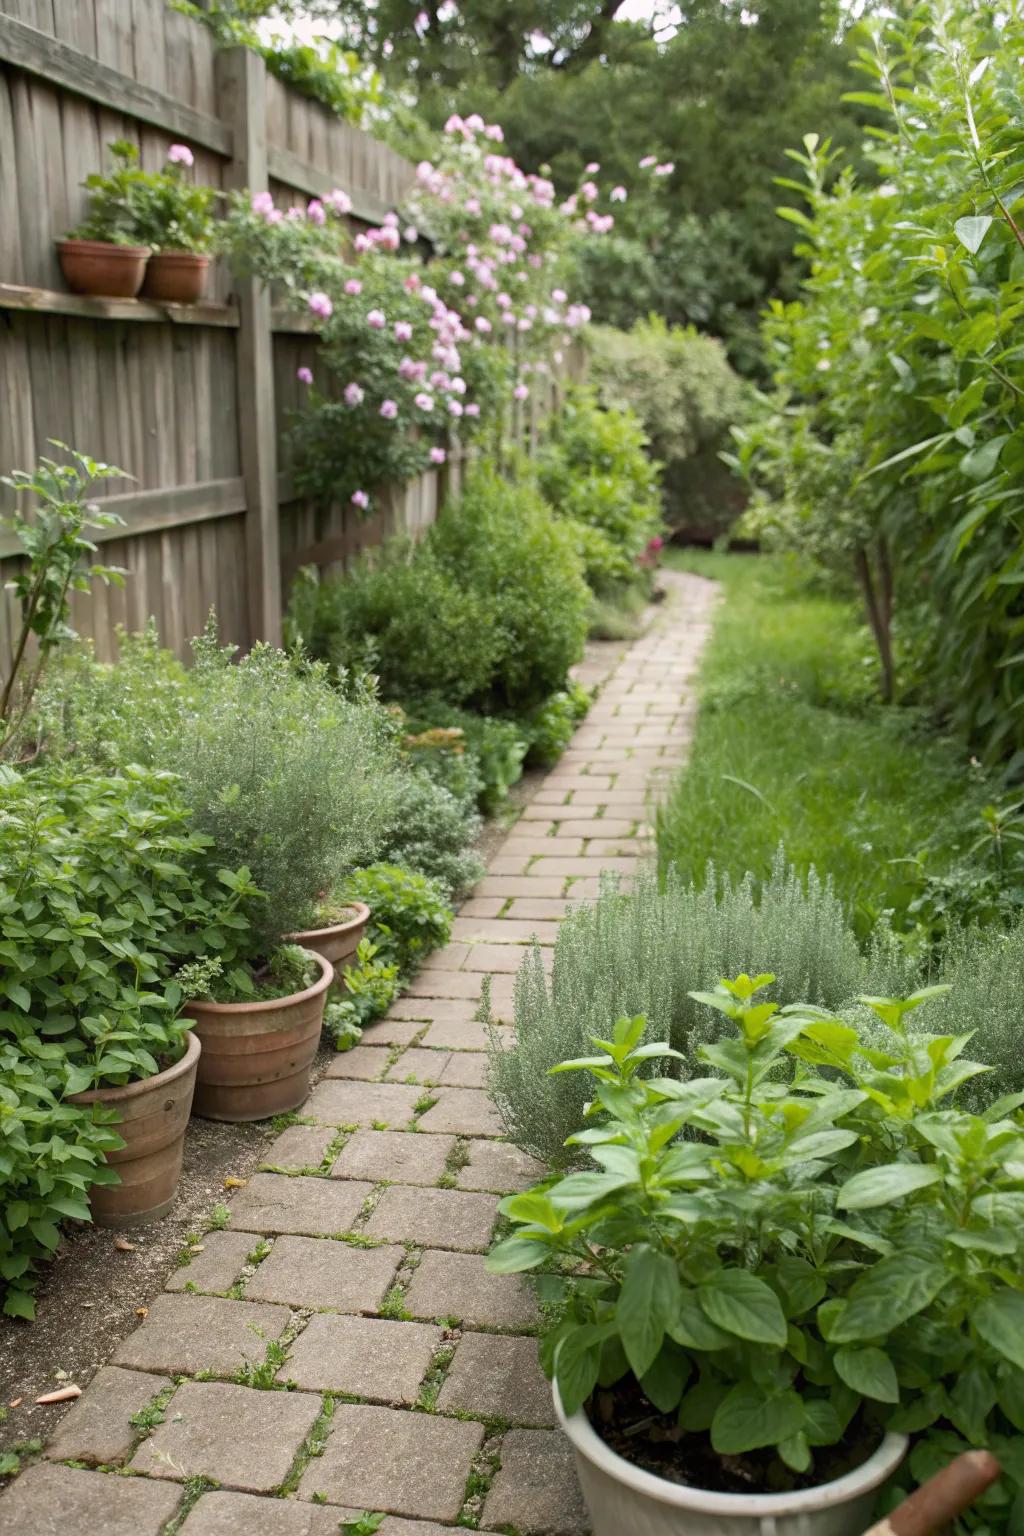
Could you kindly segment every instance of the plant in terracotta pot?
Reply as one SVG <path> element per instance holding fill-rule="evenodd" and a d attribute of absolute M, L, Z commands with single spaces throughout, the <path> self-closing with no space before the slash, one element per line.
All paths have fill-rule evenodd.
<path fill-rule="evenodd" d="M 754 1533 L 768 1517 L 777 1531 L 859 1533 L 867 1528 L 875 1490 L 900 1467 L 914 1435 L 905 1474 L 921 1481 L 963 1449 L 987 1446 L 1008 1470 L 977 1506 L 978 1521 L 991 1529 L 1011 1527 L 1023 1470 L 1014 1434 L 1024 1426 L 1023 1139 L 1017 1094 L 976 1117 L 948 1107 L 959 1084 L 986 1068 L 961 1058 L 968 1038 L 910 1033 L 907 1017 L 929 993 L 901 1001 L 865 999 L 855 1025 L 803 1006 L 779 1009 L 758 995 L 774 978 L 741 976 L 698 1000 L 726 1014 L 734 1033 L 701 1049 L 712 1076 L 685 1081 L 653 1075 L 671 1049 L 642 1042 L 645 1019 L 620 1019 L 612 1040 L 594 1040 L 595 1055 L 552 1070 L 588 1072 L 595 1081 L 588 1125 L 570 1139 L 593 1159 L 593 1169 L 550 1178 L 500 1206 L 515 1231 L 493 1250 L 488 1267 L 503 1273 L 543 1269 L 539 1284 L 555 1311 L 542 1349 L 561 1423 L 572 1441 L 596 1536 L 660 1535 L 730 1525 Z"/>
<path fill-rule="evenodd" d="M 316 912 L 323 892 L 335 890 L 347 873 L 374 853 L 395 792 L 398 773 L 394 728 L 388 716 L 360 684 L 333 686 L 327 668 L 262 644 L 236 664 L 210 633 L 197 643 L 191 704 L 177 723 L 173 747 L 198 828 L 209 836 L 218 859 L 229 868 L 244 863 L 264 897 L 246 942 L 246 964 L 227 968 L 207 1001 L 189 1003 L 189 1012 L 204 1043 L 196 1100 L 198 1112 L 225 1119 L 255 1119 L 296 1107 L 308 1090 L 308 1074 L 319 1039 L 327 990 L 334 978 L 333 964 L 317 955 Z M 305 955 L 305 972 L 294 964 L 296 955 Z"/>
<path fill-rule="evenodd" d="M 194 165 L 194 154 L 186 144 L 171 144 L 164 171 L 143 178 L 135 203 L 136 230 L 153 249 L 146 271 L 142 291 L 143 297 L 165 302 L 194 303 L 202 298 L 210 262 L 209 247 L 213 230 L 212 211 L 217 192 L 212 187 L 195 183 L 191 175 Z"/>
<path fill-rule="evenodd" d="M 137 214 L 148 178 L 138 164 L 138 149 L 128 141 L 118 140 L 107 146 L 114 166 L 108 175 L 93 173 L 81 184 L 90 193 L 87 218 L 56 245 L 65 280 L 74 291 L 97 296 L 134 298 L 141 288 L 152 246 L 140 237 Z"/>
<path fill-rule="evenodd" d="M 203 953 L 231 957 L 249 926 L 244 907 L 253 893 L 246 877 L 211 867 L 207 840 L 193 830 L 174 775 L 134 767 L 112 776 L 66 764 L 20 772 L 2 770 L 0 781 L 0 912 L 4 936 L 0 1031 L 20 1059 L 40 1068 L 47 1093 L 60 1102 L 102 1112 L 96 1124 L 116 1123 L 117 1137 L 107 1145 L 107 1161 L 116 1178 L 97 1175 L 91 1195 L 92 1219 L 106 1226 L 158 1218 L 170 1207 L 177 1185 L 200 1048 L 181 1010 L 190 988 L 204 988 L 223 961 L 202 959 Z"/>

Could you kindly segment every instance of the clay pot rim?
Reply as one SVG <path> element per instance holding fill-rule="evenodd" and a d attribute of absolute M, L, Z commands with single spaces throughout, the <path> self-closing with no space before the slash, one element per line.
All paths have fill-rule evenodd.
<path fill-rule="evenodd" d="M 303 941 L 316 939 L 320 940 L 343 935 L 358 927 L 366 924 L 371 916 L 371 908 L 362 902 L 354 901 L 346 904 L 357 914 L 346 922 L 291 933 L 284 936 L 287 941 L 302 945 Z"/>
<path fill-rule="evenodd" d="M 154 253 L 151 246 L 130 246 L 112 242 L 74 238 L 65 238 L 54 242 L 58 249 L 76 250 L 84 253 L 92 251 L 115 252 L 133 260 L 148 258 Z"/>
<path fill-rule="evenodd" d="M 202 1009 L 203 1013 L 230 1017 L 281 1009 L 317 996 L 331 985 L 334 979 L 334 966 L 312 950 L 306 950 L 308 954 L 316 960 L 321 970 L 321 977 L 303 991 L 271 999 L 232 1003 L 220 1003 L 194 998 L 186 1007 Z M 198 1024 L 203 1021 L 194 1019 Z"/>
<path fill-rule="evenodd" d="M 211 258 L 210 254 L 175 248 L 163 249 L 156 247 L 151 249 L 150 260 L 154 262 L 158 261 L 203 266 L 209 265 Z"/>
<path fill-rule="evenodd" d="M 185 1052 L 178 1062 L 158 1073 L 125 1085 L 89 1090 L 69 1096 L 66 1102 L 78 1104 L 104 1103 L 114 1101 L 119 1102 L 136 1097 L 155 1088 L 161 1088 L 190 1071 L 198 1061 L 202 1048 L 199 1036 L 190 1029 L 185 1032 L 187 1047 Z"/>

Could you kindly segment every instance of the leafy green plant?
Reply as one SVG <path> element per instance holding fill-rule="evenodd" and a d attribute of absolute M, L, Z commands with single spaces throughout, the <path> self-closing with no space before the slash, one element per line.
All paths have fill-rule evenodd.
<path fill-rule="evenodd" d="M 635 1426 L 632 1455 L 643 1461 L 641 1436 L 650 1420 L 680 1430 L 679 1455 L 725 1473 L 721 1459 L 741 1457 L 760 1487 L 800 1486 L 837 1444 L 870 1447 L 886 1427 L 927 1433 L 910 1454 L 910 1472 L 920 1480 L 961 1449 L 982 1445 L 1007 1458 L 1003 1480 L 983 1499 L 972 1520 L 988 1530 L 1008 1528 L 1020 1484 L 1013 1439 L 1020 1426 L 1024 1368 L 1017 1212 L 1024 1133 L 1014 1115 L 1021 1096 L 1001 1099 L 983 1119 L 948 1107 L 959 1086 L 986 1069 L 963 1058 L 964 1037 L 908 1034 L 904 1019 L 930 996 L 865 1000 L 893 1035 L 889 1052 L 866 1047 L 856 1027 L 801 1004 L 781 1010 L 758 999 L 770 976 L 740 976 L 697 998 L 725 1016 L 730 1033 L 699 1053 L 715 1075 L 688 1081 L 646 1075 L 672 1056 L 667 1043 L 644 1044 L 645 1019 L 619 1019 L 610 1039 L 594 1037 L 591 1057 L 559 1064 L 558 1072 L 585 1074 L 594 1084 L 590 1122 L 572 1138 L 598 1165 L 504 1200 L 500 1209 L 515 1229 L 487 1261 L 495 1272 L 519 1272 L 558 1260 L 583 1270 L 565 1279 L 561 1314 L 545 1341 L 543 1357 L 570 1414 L 599 1392 L 605 1409 L 595 1428 L 612 1418 Z"/>
<path fill-rule="evenodd" d="M 461 899 L 480 877 L 483 867 L 482 862 L 471 846 L 480 829 L 480 820 L 474 810 L 468 810 L 447 790 L 419 770 L 412 770 L 401 778 L 388 823 L 381 831 L 375 851 L 380 860 L 407 868 L 428 878 L 443 888 L 448 898 Z"/>
<path fill-rule="evenodd" d="M 343 983 L 346 996 L 329 1002 L 326 1020 L 327 1026 L 334 1034 L 336 1049 L 348 1050 L 367 1024 L 384 1015 L 400 991 L 399 968 L 397 962 L 378 957 L 378 946 L 365 936 L 358 946 L 355 963 L 343 967 Z"/>
<path fill-rule="evenodd" d="M 4 1315 L 31 1320 L 34 1316 L 33 1290 L 36 1282 L 38 1261 L 50 1258 L 60 1242 L 60 1222 L 65 1218 L 89 1221 L 88 1191 L 93 1185 L 117 1182 L 117 1174 L 105 1162 L 106 1154 L 124 1145 L 115 1128 L 116 1112 L 95 1106 L 87 1108 L 62 1102 L 63 1084 L 58 1062 L 40 1041 L 36 1054 L 22 1048 L 21 1041 L 12 1038 L 7 1014 L 0 1025 L 0 1259 Z"/>
<path fill-rule="evenodd" d="M 138 147 L 124 139 L 113 141 L 107 146 L 112 167 L 108 176 L 94 171 L 81 184 L 89 193 L 89 205 L 86 219 L 68 234 L 67 238 L 92 240 L 121 245 L 138 245 L 140 241 L 137 225 L 137 212 L 143 188 L 147 185 L 147 174 L 140 168 Z"/>
<path fill-rule="evenodd" d="M 0 480 L 18 496 L 32 495 L 37 499 L 31 518 L 18 511 L 3 520 L 15 534 L 24 556 L 8 582 L 20 609 L 21 625 L 14 639 L 10 669 L 0 686 L 0 759 L 16 737 L 47 663 L 60 645 L 75 637 L 69 624 L 71 592 L 87 592 L 94 578 L 120 585 L 124 578 L 121 569 L 88 561 L 96 548 L 87 536 L 87 529 L 113 527 L 124 521 L 115 513 L 102 511 L 86 499 L 95 481 L 124 476 L 124 471 L 81 454 L 54 439 L 49 441 L 71 457 L 71 463 L 62 464 L 43 456 L 34 471 L 14 471 Z"/>
<path fill-rule="evenodd" d="M 55 1089 L 69 1094 L 136 1081 L 157 1073 L 181 1057 L 187 1021 L 179 1014 L 186 990 L 172 973 L 195 958 L 211 958 L 230 968 L 251 944 L 251 914 L 260 897 L 246 870 L 219 869 L 211 857 L 209 840 L 194 830 L 174 775 L 131 767 L 115 778 L 59 766 L 19 773 L 0 771 L 0 914 L 3 926 L 0 1028 L 23 1056 L 43 1064 Z"/>
<path fill-rule="evenodd" d="M 775 960 L 774 998 L 783 1005 L 803 1000 L 835 1009 L 862 991 L 887 994 L 915 984 L 917 969 L 882 931 L 865 957 L 831 884 L 811 871 L 805 879 L 790 869 L 781 849 L 760 892 L 749 875 L 737 884 L 709 869 L 703 882 L 690 882 L 670 870 L 661 883 L 652 873 L 641 873 L 627 894 L 611 880 L 594 904 L 570 908 L 559 929 L 549 978 L 536 952 L 527 954 L 515 983 L 515 1044 L 496 1038 L 491 1055 L 491 1091 L 511 1139 L 526 1150 L 554 1163 L 565 1158 L 564 1142 L 582 1119 L 589 1086 L 581 1076 L 549 1074 L 558 1061 L 583 1053 L 590 1034 L 606 1035 L 619 1016 L 645 1015 L 649 1039 L 666 1039 L 678 1054 L 670 1068 L 685 1077 L 697 1069 L 699 1048 L 717 1038 L 719 1018 L 693 997 L 691 988 L 711 988 L 720 976 L 741 967 L 754 973 Z"/>
<path fill-rule="evenodd" d="M 437 699 L 429 699 L 410 708 L 406 722 L 409 732 L 403 744 L 416 763 L 435 781 L 451 791 L 462 802 L 470 800 L 486 815 L 495 813 L 508 794 L 509 789 L 520 780 L 529 743 L 525 723 L 461 709 Z"/>
<path fill-rule="evenodd" d="M 581 684 L 571 683 L 568 687 L 553 694 L 529 715 L 523 723 L 530 736 L 529 762 L 533 765 L 547 767 L 556 763 L 568 746 L 576 727 L 585 717 L 592 701 L 589 693 Z"/>
<path fill-rule="evenodd" d="M 133 198 L 134 229 L 137 239 L 157 251 L 180 251 L 203 253 L 211 247 L 214 230 L 212 213 L 217 194 L 213 187 L 196 183 L 188 174 L 193 164 L 193 153 L 186 145 L 177 144 L 171 146 L 163 172 L 146 174 L 137 186 Z"/>
<path fill-rule="evenodd" d="M 432 951 L 443 946 L 450 937 L 452 913 L 440 884 L 420 873 L 393 864 L 377 863 L 356 871 L 344 881 L 338 892 L 338 900 L 363 902 L 370 908 L 371 916 L 367 931 L 378 952 L 397 965 L 401 976 L 411 975 Z"/>

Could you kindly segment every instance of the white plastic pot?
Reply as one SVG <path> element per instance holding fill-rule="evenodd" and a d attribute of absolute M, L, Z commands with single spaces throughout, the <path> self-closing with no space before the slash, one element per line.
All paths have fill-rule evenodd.
<path fill-rule="evenodd" d="M 707 1491 L 674 1484 L 647 1472 L 618 1456 L 596 1433 L 582 1410 L 567 1419 L 555 1385 L 552 1390 L 559 1423 L 573 1445 L 579 1479 L 591 1520 L 593 1536 L 860 1536 L 870 1528 L 875 1491 L 900 1466 L 909 1444 L 906 1436 L 888 1433 L 876 1451 L 859 1467 L 839 1478 L 816 1487 L 790 1493 L 751 1495 Z"/>

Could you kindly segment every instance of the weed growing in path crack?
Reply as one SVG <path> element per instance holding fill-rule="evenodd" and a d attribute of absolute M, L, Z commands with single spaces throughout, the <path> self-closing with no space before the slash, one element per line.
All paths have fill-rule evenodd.
<path fill-rule="evenodd" d="M 456 1523 L 459 1528 L 478 1529 L 485 1501 L 495 1477 L 500 1469 L 500 1437 L 494 1436 L 486 1439 L 473 1461 L 466 1483 L 462 1507 Z"/>
<path fill-rule="evenodd" d="M 299 1329 L 290 1327 L 279 1340 L 268 1340 L 259 1328 L 251 1324 L 250 1329 L 266 1342 L 265 1359 L 259 1362 L 246 1361 L 231 1379 L 237 1384 L 261 1390 L 279 1390 L 285 1385 L 276 1380 L 277 1373 L 284 1367 L 290 1357 L 289 1346 Z"/>
<path fill-rule="evenodd" d="M 183 1483 L 183 1498 L 176 1513 L 163 1529 L 162 1536 L 177 1536 L 187 1517 L 204 1492 L 221 1487 L 219 1483 L 202 1475 L 195 1475 L 185 1479 Z"/>
<path fill-rule="evenodd" d="M 438 1397 L 455 1353 L 456 1338 L 446 1337 L 435 1350 L 430 1365 L 422 1383 L 414 1406 L 415 1410 L 427 1413 L 435 1412 Z"/>
<path fill-rule="evenodd" d="M 296 1491 L 302 1476 L 310 1462 L 323 1454 L 332 1423 L 336 1397 L 327 1393 L 322 1400 L 321 1410 L 298 1453 L 287 1477 L 277 1491 L 279 1497 L 286 1497 Z M 313 1502 L 322 1502 L 314 1493 Z"/>
<path fill-rule="evenodd" d="M 455 1140 L 447 1155 L 444 1170 L 437 1182 L 437 1188 L 456 1188 L 457 1173 L 470 1163 L 470 1146 L 468 1138 L 460 1137 Z"/>
<path fill-rule="evenodd" d="M 165 1409 L 176 1388 L 177 1383 L 172 1383 L 162 1389 L 141 1409 L 129 1417 L 129 1422 L 132 1427 L 143 1432 L 132 1446 L 129 1458 L 143 1438 L 154 1428 L 165 1421 Z"/>

